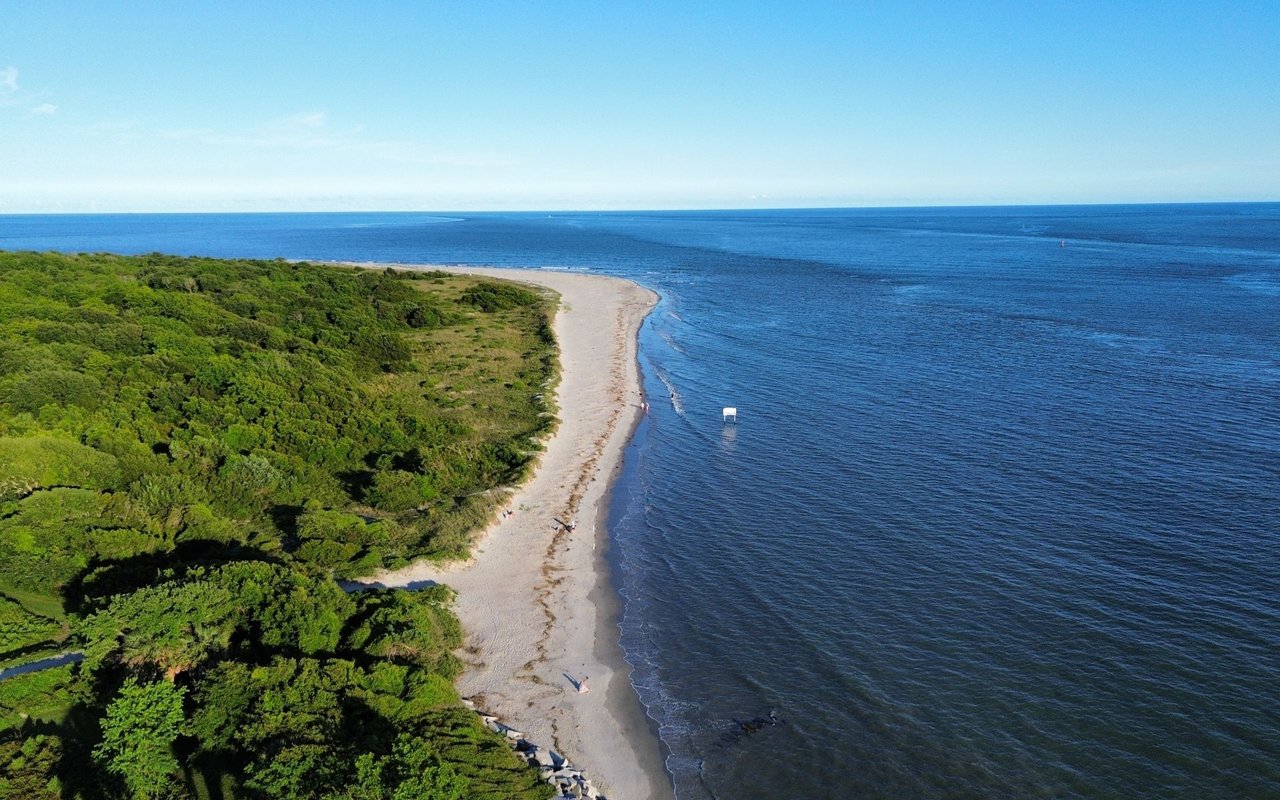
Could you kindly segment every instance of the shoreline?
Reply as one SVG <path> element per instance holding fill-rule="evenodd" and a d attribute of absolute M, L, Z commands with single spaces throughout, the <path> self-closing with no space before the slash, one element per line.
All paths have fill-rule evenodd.
<path fill-rule="evenodd" d="M 623 278 L 566 271 L 363 262 L 347 266 L 445 271 L 530 283 L 561 295 L 554 322 L 562 373 L 556 391 L 559 423 L 530 478 L 512 492 L 506 504 L 515 514 L 494 520 L 477 535 L 470 560 L 443 564 L 422 562 L 354 582 L 386 586 L 413 586 L 429 581 L 451 585 L 458 593 L 454 608 L 466 631 L 465 669 L 457 683 L 460 693 L 538 742 L 546 742 L 591 774 L 594 784 L 612 800 L 674 800 L 660 740 L 633 687 L 619 639 L 621 601 L 612 582 L 607 521 L 612 486 L 642 414 L 638 330 L 659 299 L 655 293 Z M 576 693 L 568 678 L 589 677 L 590 693 Z M 556 518 L 577 521 L 572 533 L 558 527 Z"/>

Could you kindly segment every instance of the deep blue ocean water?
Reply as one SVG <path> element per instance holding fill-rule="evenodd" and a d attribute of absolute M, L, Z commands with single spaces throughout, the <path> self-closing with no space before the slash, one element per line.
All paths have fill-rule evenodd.
<path fill-rule="evenodd" d="M 661 731 L 680 798 L 1280 798 L 1280 204 L 1237 205 L 506 215 L 349 214 L 0 216 L 0 248 L 550 266 L 623 274 L 657 290 L 663 299 L 641 333 L 641 363 L 652 408 L 631 446 L 611 509 L 612 559 L 625 604 L 622 638 L 637 689 Z M 783 723 L 743 736 L 735 723 L 772 710 Z M 724 404 L 740 408 L 736 426 L 721 421 Z"/>

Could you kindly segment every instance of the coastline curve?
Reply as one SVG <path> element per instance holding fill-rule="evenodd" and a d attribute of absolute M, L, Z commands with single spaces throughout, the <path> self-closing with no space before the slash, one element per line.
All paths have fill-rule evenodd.
<path fill-rule="evenodd" d="M 630 680 L 630 672 L 617 637 L 620 607 L 605 555 L 609 544 L 607 521 L 609 490 L 643 411 L 637 347 L 640 327 L 659 299 L 655 292 L 623 278 L 565 271 L 408 264 L 358 263 L 363 268 L 432 269 L 523 282 L 552 290 L 561 296 L 554 323 L 562 372 L 556 391 L 560 422 L 531 477 L 511 495 L 506 513 L 477 535 L 473 556 L 468 561 L 443 564 L 420 562 L 356 582 L 390 587 L 442 582 L 458 590 L 455 610 L 466 631 L 465 671 L 457 683 L 462 694 L 590 769 L 595 783 L 613 800 L 671 800 L 674 796 L 658 740 Z M 577 682 L 587 678 L 593 692 L 576 691 Z"/>

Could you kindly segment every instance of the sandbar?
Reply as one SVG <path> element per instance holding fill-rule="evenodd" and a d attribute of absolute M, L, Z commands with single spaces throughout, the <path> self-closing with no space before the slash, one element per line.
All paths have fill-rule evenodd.
<path fill-rule="evenodd" d="M 643 410 L 636 349 L 639 327 L 657 301 L 657 294 L 622 278 L 566 271 L 429 266 L 417 267 L 514 280 L 549 288 L 561 296 L 554 327 L 560 351 L 562 377 L 556 392 L 560 421 L 532 477 L 504 504 L 513 514 L 501 514 L 478 537 L 471 560 L 445 565 L 423 562 L 372 577 L 365 582 L 388 586 L 414 586 L 429 581 L 447 584 L 459 592 L 454 608 L 466 630 L 465 670 L 457 682 L 460 692 L 534 742 L 551 746 L 588 774 L 609 800 L 668 800 L 674 796 L 658 742 L 631 685 L 618 640 L 618 597 L 609 582 L 607 512 L 608 487 L 620 466 L 625 446 Z M 589 693 L 577 692 L 570 680 L 588 679 Z M 572 532 L 558 522 L 575 523 Z"/>

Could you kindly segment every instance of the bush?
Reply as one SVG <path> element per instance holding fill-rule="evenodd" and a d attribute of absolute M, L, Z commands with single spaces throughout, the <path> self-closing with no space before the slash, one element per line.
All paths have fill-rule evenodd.
<path fill-rule="evenodd" d="M 0 659 L 4 659 L 18 651 L 53 640 L 61 633 L 61 626 L 54 621 L 34 614 L 12 599 L 0 595 Z"/>
<path fill-rule="evenodd" d="M 0 500 L 21 498 L 42 487 L 57 486 L 73 486 L 99 489 L 112 488 L 118 481 L 116 458 L 75 442 L 46 435 L 0 438 Z"/>
<path fill-rule="evenodd" d="M 539 299 L 534 293 L 512 284 L 504 283 L 481 282 L 475 287 L 462 294 L 460 302 L 474 306 L 485 312 L 491 312 L 508 309 L 520 306 L 531 307 L 538 305 Z"/>
<path fill-rule="evenodd" d="M 381 471 L 375 474 L 372 485 L 366 498 L 370 505 L 382 510 L 394 512 L 405 511 L 418 506 L 424 499 L 418 475 L 401 470 L 390 469 Z"/>

